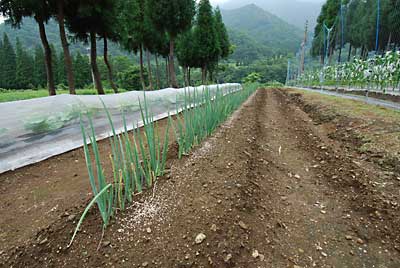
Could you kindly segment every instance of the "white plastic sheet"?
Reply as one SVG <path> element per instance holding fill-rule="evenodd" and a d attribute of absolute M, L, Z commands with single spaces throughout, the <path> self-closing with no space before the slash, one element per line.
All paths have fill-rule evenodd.
<path fill-rule="evenodd" d="M 185 92 L 202 91 L 204 86 L 195 88 L 167 89 L 155 91 L 135 91 L 112 95 L 100 96 L 84 96 L 62 95 L 0 104 L 0 173 L 23 167 L 83 146 L 79 115 L 90 112 L 93 116 L 97 139 L 101 140 L 109 136 L 111 130 L 102 102 L 106 105 L 110 112 L 116 129 L 122 131 L 122 114 L 125 114 L 130 130 L 137 125 L 141 126 L 141 118 L 139 104 L 139 99 L 143 104 L 144 94 L 146 95 L 147 104 L 149 109 L 157 120 L 167 117 L 169 113 L 176 114 L 176 107 L 183 103 Z M 213 95 L 218 89 L 225 93 L 241 90 L 241 84 L 224 84 L 219 86 L 215 85 L 207 87 Z"/>

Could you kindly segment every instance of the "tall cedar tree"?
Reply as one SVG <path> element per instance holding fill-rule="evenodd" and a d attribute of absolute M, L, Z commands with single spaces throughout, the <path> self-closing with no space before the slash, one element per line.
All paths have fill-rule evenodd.
<path fill-rule="evenodd" d="M 74 69 L 74 73 L 76 81 L 76 84 L 78 88 L 83 88 L 92 83 L 91 77 L 90 66 L 90 61 L 88 56 L 84 55 L 83 55 L 79 52 L 78 51 L 74 58 L 74 63 L 73 65 Z"/>
<path fill-rule="evenodd" d="M 360 56 L 365 58 L 369 51 L 375 50 L 376 34 L 377 4 L 377 0 L 344 0 L 343 3 L 345 5 L 344 12 L 344 33 L 345 43 L 349 43 L 350 47 L 348 57 L 349 61 L 352 54 L 356 54 L 357 49 L 361 47 Z M 341 44 L 340 5 L 342 0 L 328 0 L 323 6 L 314 32 L 315 34 L 313 42 L 312 51 L 312 55 L 321 55 L 321 59 L 323 58 L 326 45 L 324 42 L 324 31 L 323 24 L 325 23 L 330 27 L 335 24 L 334 30 L 331 35 L 330 46 L 332 49 L 327 53 L 332 54 L 336 46 L 339 46 L 339 53 L 340 55 Z M 391 49 L 391 45 L 400 45 L 400 20 L 398 19 L 400 15 L 400 0 L 381 0 L 381 9 L 378 50 L 382 51 L 386 49 Z"/>
<path fill-rule="evenodd" d="M 39 27 L 40 38 L 44 49 L 47 79 L 49 95 L 56 95 L 55 85 L 52 62 L 52 58 L 51 49 L 47 37 L 46 32 L 45 25 L 51 17 L 51 8 L 48 1 L 44 0 L 0 0 L 0 13 L 1 13 L 8 18 L 8 22 L 12 24 L 13 26 L 18 27 L 22 22 L 23 17 L 34 17 Z"/>
<path fill-rule="evenodd" d="M 106 26 L 104 25 L 106 22 L 103 15 L 105 11 L 111 9 L 113 6 L 113 0 L 86 0 L 84 1 L 80 1 L 75 4 L 79 5 L 73 10 L 76 10 L 75 14 L 67 14 L 66 24 L 71 33 L 75 34 L 76 39 L 91 43 L 90 44 L 90 60 L 94 83 L 99 95 L 105 95 L 97 62 L 97 40 L 98 34 L 102 33 Z"/>
<path fill-rule="evenodd" d="M 216 62 L 219 56 L 220 52 L 215 20 L 212 7 L 209 0 L 200 0 L 196 22 L 196 26 L 194 31 L 195 45 L 197 52 L 197 61 L 198 67 L 202 68 L 202 81 L 205 85 L 207 78 L 207 71 L 209 66 L 215 62 Z"/>
<path fill-rule="evenodd" d="M 64 51 L 59 51 L 58 54 L 57 58 L 57 62 L 54 68 L 55 69 L 55 73 L 57 84 L 61 84 L 64 85 L 69 82 L 66 80 L 67 76 L 67 71 L 65 61 L 65 56 Z"/>
<path fill-rule="evenodd" d="M 19 39 L 17 37 L 16 44 L 16 87 L 20 89 L 24 89 L 31 88 L 33 83 L 32 71 L 33 67 L 33 59 L 23 47 Z"/>
<path fill-rule="evenodd" d="M 195 45 L 194 35 L 194 31 L 195 30 L 191 29 L 180 35 L 177 41 L 177 57 L 179 64 L 183 67 L 184 73 L 185 86 L 190 86 L 191 84 L 190 69 L 198 65 L 196 61 L 197 52 Z"/>
<path fill-rule="evenodd" d="M 221 12 L 219 8 L 217 8 L 214 13 L 215 21 L 215 27 L 216 29 L 219 48 L 218 52 L 219 52 L 216 63 L 213 65 L 217 68 L 216 69 L 218 73 L 218 67 L 220 59 L 221 60 L 227 59 L 231 53 L 231 46 L 228 33 L 225 24 L 224 24 Z"/>
<path fill-rule="evenodd" d="M 2 80 L 0 82 L 1 83 L 0 87 L 8 89 L 11 89 L 16 88 L 16 54 L 12 45 L 7 35 L 5 34 L 3 35 L 2 50 L 2 58 L 1 67 L 2 72 L 1 76 Z"/>
<path fill-rule="evenodd" d="M 177 36 L 191 28 L 193 19 L 195 14 L 195 0 L 149 0 L 147 1 L 150 17 L 154 24 L 159 30 L 168 34 L 170 44 L 169 45 L 170 50 L 169 53 L 169 63 L 170 83 L 171 87 L 178 88 L 178 84 L 175 71 L 174 58 L 174 53 L 175 43 Z"/>
<path fill-rule="evenodd" d="M 108 80 L 112 89 L 113 89 L 114 93 L 118 93 L 118 88 L 114 81 L 113 74 L 113 69 L 112 64 L 109 58 L 108 49 L 108 40 L 115 42 L 119 42 L 121 38 L 119 31 L 121 26 L 121 21 L 119 18 L 119 14 L 122 10 L 123 7 L 122 2 L 124 1 L 115 0 L 110 3 L 107 9 L 104 10 L 102 19 L 103 21 L 102 25 L 103 27 L 98 34 L 103 38 L 103 56 L 104 62 L 107 68 L 107 72 Z"/>
<path fill-rule="evenodd" d="M 215 12 L 215 20 L 218 39 L 220 50 L 219 60 L 220 59 L 227 59 L 231 53 L 231 46 L 227 29 L 223 21 L 222 15 L 220 10 L 218 6 Z"/>
<path fill-rule="evenodd" d="M 46 84 L 47 79 L 46 78 L 46 70 L 44 58 L 44 54 L 43 49 L 39 46 L 38 45 L 35 49 L 33 75 L 33 83 L 35 87 L 39 88 L 43 88 Z"/>
<path fill-rule="evenodd" d="M 4 87 L 3 86 L 2 84 L 3 82 L 4 76 L 3 71 L 4 73 L 4 69 L 3 64 L 0 64 L 0 88 Z M 3 43 L 2 39 L 0 39 L 0 59 L 3 59 L 4 58 L 4 54 Z"/>
<path fill-rule="evenodd" d="M 122 24 L 125 25 L 121 28 L 122 44 L 126 49 L 135 53 L 139 53 L 140 75 L 140 79 L 143 91 L 146 89 L 146 85 L 144 75 L 144 66 L 143 57 L 145 37 L 146 28 L 145 25 L 145 0 L 126 0 L 124 6 L 122 20 Z"/>
<path fill-rule="evenodd" d="M 75 81 L 73 71 L 72 58 L 70 53 L 69 46 L 65 26 L 65 11 L 75 7 L 72 2 L 72 0 L 54 0 L 52 2 L 55 15 L 57 19 L 59 27 L 60 38 L 64 56 L 63 54 L 65 69 L 67 76 L 68 86 L 70 94 L 76 94 L 75 85 Z"/>

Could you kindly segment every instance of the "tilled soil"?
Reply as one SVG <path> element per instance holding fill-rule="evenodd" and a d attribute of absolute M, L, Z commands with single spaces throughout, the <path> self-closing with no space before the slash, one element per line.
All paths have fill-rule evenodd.
<path fill-rule="evenodd" d="M 350 148 L 344 149 L 340 141 L 334 140 L 303 111 L 304 106 L 295 104 L 285 91 L 278 90 L 259 90 L 214 136 L 206 141 L 185 159 L 170 161 L 168 175 L 158 181 L 154 189 L 136 197 L 132 206 L 119 214 L 114 222 L 103 234 L 99 217 L 96 211 L 92 210 L 71 248 L 66 248 L 77 219 L 71 217 L 82 210 L 73 209 L 19 247 L 3 252 L 2 265 L 6 267 L 277 267 L 364 267 L 399 268 L 400 264 L 399 210 L 395 199 L 382 198 L 382 192 L 369 182 L 380 172 L 376 166 L 365 168 Z M 393 185 L 399 192 L 400 185 Z"/>

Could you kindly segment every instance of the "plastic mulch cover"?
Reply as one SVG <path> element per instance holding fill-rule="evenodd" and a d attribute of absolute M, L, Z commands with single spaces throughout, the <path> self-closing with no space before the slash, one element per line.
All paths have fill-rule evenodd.
<path fill-rule="evenodd" d="M 0 103 L 0 173 L 26 166 L 66 152 L 81 147 L 83 142 L 80 126 L 80 113 L 86 127 L 88 127 L 86 115 L 89 112 L 92 116 L 98 141 L 111 135 L 111 129 L 101 99 L 110 112 L 116 129 L 122 131 L 123 125 L 122 115 L 124 114 L 128 123 L 129 130 L 141 124 L 141 115 L 139 105 L 139 99 L 143 106 L 145 94 L 148 108 L 157 121 L 168 116 L 168 111 L 172 115 L 176 113 L 178 107 L 183 105 L 185 93 L 201 92 L 205 89 L 204 85 L 196 88 L 166 89 L 155 91 L 135 91 L 113 95 L 97 96 L 84 96 L 62 95 L 14 102 Z M 217 86 L 218 85 L 207 86 L 211 94 L 215 94 L 219 88 L 224 94 L 243 89 L 240 84 L 225 84 Z"/>

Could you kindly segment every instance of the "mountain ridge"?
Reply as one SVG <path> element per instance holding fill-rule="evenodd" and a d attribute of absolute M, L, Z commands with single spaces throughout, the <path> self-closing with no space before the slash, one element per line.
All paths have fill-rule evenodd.
<path fill-rule="evenodd" d="M 230 0 L 220 5 L 222 9 L 228 10 L 240 8 L 250 4 L 253 4 L 273 14 L 287 22 L 301 29 L 303 29 L 307 19 L 312 30 L 316 24 L 316 21 L 322 7 L 324 1 L 318 2 L 313 2 L 293 0 Z"/>
<path fill-rule="evenodd" d="M 301 40 L 301 31 L 253 3 L 237 9 L 229 10 L 221 9 L 224 20 L 231 38 L 232 44 L 237 47 L 231 59 L 237 62 L 251 62 L 259 58 L 268 57 L 279 54 L 285 54 L 296 51 Z M 19 38 L 22 44 L 29 49 L 33 50 L 36 46 L 41 46 L 38 29 L 36 22 L 30 18 L 25 18 L 20 29 L 16 29 L 6 24 L 0 24 L 0 38 L 2 38 L 3 32 L 7 33 L 11 41 L 15 44 L 16 38 Z M 60 38 L 57 25 L 55 21 L 50 21 L 46 26 L 49 42 L 53 44 L 57 50 L 61 50 Z M 85 55 L 87 52 L 87 45 L 83 43 L 79 42 L 77 43 L 71 43 L 70 46 L 72 53 L 79 51 Z M 126 55 L 127 53 L 119 48 L 118 44 L 110 44 L 110 55 Z M 99 52 L 102 51 L 102 42 L 98 43 Z"/>
<path fill-rule="evenodd" d="M 296 51 L 302 39 L 302 34 L 301 30 L 291 25 L 269 12 L 254 4 L 249 4 L 237 9 L 233 9 L 229 10 L 225 9 L 221 9 L 224 22 L 227 27 L 239 32 L 245 33 L 257 42 L 274 50 L 274 54 L 285 54 Z"/>

